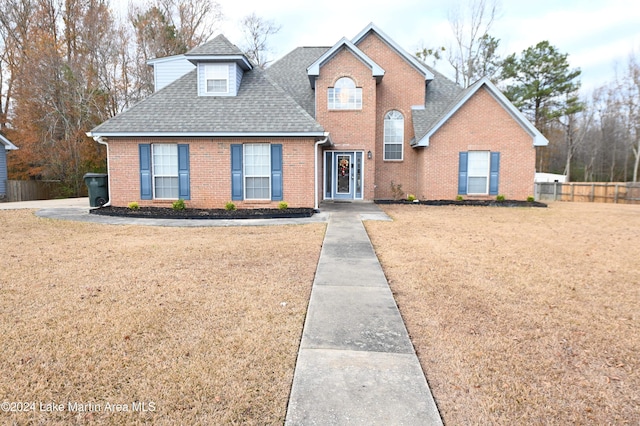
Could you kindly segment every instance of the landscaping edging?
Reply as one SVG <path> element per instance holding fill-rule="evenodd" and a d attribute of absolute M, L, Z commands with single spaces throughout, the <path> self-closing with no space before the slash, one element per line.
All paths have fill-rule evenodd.
<path fill-rule="evenodd" d="M 453 205 L 460 206 L 474 206 L 497 207 L 539 207 L 543 208 L 547 207 L 547 204 L 536 201 L 508 200 L 501 201 L 491 200 L 422 200 L 408 201 L 406 200 L 373 200 L 377 204 L 399 204 L 418 205 L 441 206 Z"/>
<path fill-rule="evenodd" d="M 175 210 L 171 208 L 155 207 L 141 207 L 135 210 L 125 207 L 117 207 L 109 206 L 90 210 L 91 214 L 122 217 L 164 219 L 267 219 L 290 218 L 301 218 L 310 217 L 315 213 L 314 209 L 308 208 L 288 208 L 284 210 L 274 209 L 239 209 L 235 210 L 215 209 L 197 209 L 189 208 L 182 210 Z"/>

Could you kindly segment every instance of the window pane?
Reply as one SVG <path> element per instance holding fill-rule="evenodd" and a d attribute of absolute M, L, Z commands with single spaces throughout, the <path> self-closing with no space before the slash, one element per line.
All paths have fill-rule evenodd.
<path fill-rule="evenodd" d="M 246 177 L 246 199 L 270 199 L 270 181 L 269 177 Z"/>
<path fill-rule="evenodd" d="M 245 147 L 245 174 L 249 176 L 266 176 L 270 175 L 270 145 L 266 144 L 247 144 Z"/>
<path fill-rule="evenodd" d="M 155 198 L 161 198 L 176 199 L 179 197 L 178 186 L 178 177 L 155 177 Z"/>
<path fill-rule="evenodd" d="M 489 175 L 489 160 L 490 156 L 488 151 L 468 151 L 468 187 L 467 192 L 471 194 L 487 194 L 488 190 L 487 186 Z"/>
<path fill-rule="evenodd" d="M 487 177 L 469 177 L 468 182 L 468 188 L 467 192 L 470 194 L 487 194 Z"/>
<path fill-rule="evenodd" d="M 485 151 L 469 151 L 468 156 L 468 172 L 469 176 L 487 176 L 489 169 L 489 152 Z"/>
<path fill-rule="evenodd" d="M 335 87 L 328 89 L 328 109 L 362 109 L 362 88 L 356 88 L 355 83 L 350 78 L 344 77 L 335 82 Z"/>
<path fill-rule="evenodd" d="M 155 198 L 178 198 L 178 148 L 177 144 L 152 144 L 153 156 L 152 162 L 153 169 Z"/>
<path fill-rule="evenodd" d="M 228 91 L 227 88 L 227 81 L 225 80 L 207 80 L 207 92 L 216 93 L 225 93 Z"/>
<path fill-rule="evenodd" d="M 385 148 L 384 159 L 387 160 L 401 160 L 402 158 L 402 145 L 400 144 L 385 144 Z"/>
<path fill-rule="evenodd" d="M 226 64 L 206 64 L 205 67 L 206 92 L 210 93 L 228 93 L 229 66 Z"/>
<path fill-rule="evenodd" d="M 402 160 L 402 147 L 404 139 L 404 119 L 401 113 L 397 111 L 390 111 L 385 115 L 384 124 L 384 160 Z"/>
<path fill-rule="evenodd" d="M 271 149 L 269 144 L 244 144 L 244 160 L 246 199 L 270 199 L 270 186 L 271 162 L 270 153 Z"/>

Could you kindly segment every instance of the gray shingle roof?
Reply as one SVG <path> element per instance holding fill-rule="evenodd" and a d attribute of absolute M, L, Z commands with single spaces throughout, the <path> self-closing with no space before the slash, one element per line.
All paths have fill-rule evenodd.
<path fill-rule="evenodd" d="M 426 91 L 426 99 L 424 109 L 416 109 L 412 110 L 412 118 L 416 140 L 420 140 L 458 101 L 464 93 L 464 89 L 434 69 L 425 65 L 434 75 L 434 79 L 428 84 Z"/>
<path fill-rule="evenodd" d="M 281 87 L 300 105 L 312 116 L 315 117 L 315 94 L 311 87 L 307 72 L 307 68 L 326 52 L 331 47 L 299 47 L 272 64 L 266 71 L 270 78 L 274 81 Z"/>
<path fill-rule="evenodd" d="M 329 47 L 299 47 L 275 62 L 265 71 L 256 68 L 245 72 L 237 97 L 198 97 L 195 71 L 191 72 L 124 112 L 110 119 L 92 130 L 93 135 L 110 134 L 186 134 L 190 133 L 211 134 L 254 133 L 268 134 L 305 133 L 321 133 L 325 130 L 315 119 L 315 94 L 309 82 L 307 68 L 331 48 Z M 435 77 L 427 86 L 425 109 L 414 109 L 411 116 L 417 141 L 426 135 L 466 93 L 461 87 L 427 65 L 423 64 Z M 184 55 L 197 57 L 208 56 L 242 55 L 241 51 L 221 34 L 212 40 L 192 50 Z"/>
<path fill-rule="evenodd" d="M 323 133 L 323 128 L 287 94 L 279 87 L 271 82 L 260 69 L 245 72 L 237 97 L 225 97 L 198 96 L 196 80 L 197 70 L 192 71 L 129 109 L 98 126 L 90 132 L 95 136 L 111 136 L 133 134 L 201 134 L 256 133 L 260 134 L 309 133 Z"/>
<path fill-rule="evenodd" d="M 215 55 L 243 55 L 243 52 L 236 46 L 227 39 L 224 35 L 220 34 L 213 39 L 201 45 L 194 48 L 186 53 L 185 54 L 186 57 L 192 56 Z"/>

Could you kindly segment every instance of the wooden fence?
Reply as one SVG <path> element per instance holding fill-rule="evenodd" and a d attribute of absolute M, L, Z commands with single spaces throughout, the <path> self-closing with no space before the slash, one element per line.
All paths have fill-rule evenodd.
<path fill-rule="evenodd" d="M 6 180 L 7 184 L 6 188 L 7 192 L 7 201 L 13 202 L 18 201 L 40 200 L 47 199 L 52 199 L 60 196 L 61 183 L 58 181 L 47 181 L 25 180 Z"/>
<path fill-rule="evenodd" d="M 535 199 L 541 201 L 565 201 L 588 202 L 640 204 L 640 183 L 636 182 L 601 183 L 579 182 L 562 183 L 560 182 L 539 182 L 535 184 Z"/>

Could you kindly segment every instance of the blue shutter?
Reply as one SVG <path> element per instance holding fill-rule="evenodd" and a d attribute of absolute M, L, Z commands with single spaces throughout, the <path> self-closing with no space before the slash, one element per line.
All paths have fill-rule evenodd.
<path fill-rule="evenodd" d="M 467 175 L 468 165 L 468 152 L 459 152 L 459 175 L 458 190 L 458 194 L 463 195 L 467 195 L 467 179 L 468 173 Z"/>
<path fill-rule="evenodd" d="M 189 149 L 189 145 L 185 144 L 178 144 L 178 174 L 179 182 L 178 186 L 179 190 L 179 198 L 185 200 L 190 200 L 190 166 Z"/>
<path fill-rule="evenodd" d="M 491 152 L 490 156 L 490 172 L 489 195 L 498 195 L 499 191 L 499 178 L 500 156 L 500 152 Z"/>
<path fill-rule="evenodd" d="M 272 201 L 283 201 L 283 181 L 282 172 L 283 168 L 282 153 L 282 144 L 271 144 L 271 151 L 271 197 Z"/>
<path fill-rule="evenodd" d="M 149 200 L 153 198 L 152 187 L 151 158 L 151 144 L 139 144 L 140 170 L 140 196 L 142 200 Z"/>
<path fill-rule="evenodd" d="M 242 164 L 243 156 L 243 144 L 231 144 L 231 184 L 232 200 L 243 200 L 243 168 Z"/>

